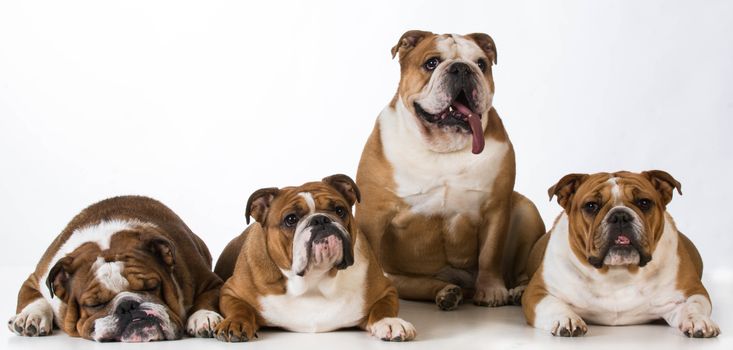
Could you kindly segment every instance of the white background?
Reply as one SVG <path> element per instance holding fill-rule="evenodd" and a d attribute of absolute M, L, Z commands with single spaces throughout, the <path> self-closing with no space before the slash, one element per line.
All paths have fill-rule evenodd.
<path fill-rule="evenodd" d="M 142 194 L 157 198 L 177 212 L 207 243 L 215 258 L 230 239 L 245 229 L 244 207 L 249 194 L 261 187 L 295 185 L 336 173 L 355 175 L 360 153 L 378 114 L 395 93 L 400 69 L 388 52 L 405 30 L 416 29 L 456 33 L 485 32 L 493 36 L 498 48 L 498 66 L 494 67 L 496 90 L 494 104 L 503 120 L 517 152 L 517 189 L 535 202 L 549 225 L 561 208 L 548 200 L 546 190 L 566 172 L 665 169 L 682 182 L 684 196 L 676 196 L 669 207 L 680 228 L 700 247 L 708 273 L 727 281 L 733 280 L 730 258 L 733 242 L 731 201 L 733 109 L 733 1 L 473 1 L 332 1 L 328 2 L 232 1 L 113 1 L 63 2 L 3 1 L 0 10 L 0 266 L 29 273 L 48 244 L 78 211 L 97 200 L 120 194 Z M 1 298 L 13 299 L 22 278 L 16 278 Z M 2 313 L 10 317 L 13 300 L 4 300 Z"/>

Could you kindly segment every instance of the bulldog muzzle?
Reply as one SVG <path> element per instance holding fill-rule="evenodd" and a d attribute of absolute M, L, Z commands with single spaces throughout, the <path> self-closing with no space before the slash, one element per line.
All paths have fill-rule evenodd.
<path fill-rule="evenodd" d="M 293 262 L 293 269 L 301 278 L 310 268 L 323 268 L 328 269 L 335 267 L 338 269 L 344 269 L 353 264 L 354 259 L 351 247 L 351 239 L 346 229 L 340 224 L 325 214 L 314 214 L 301 221 L 306 223 L 304 228 L 296 230 L 296 237 L 294 241 Z"/>
<path fill-rule="evenodd" d="M 641 267 L 645 266 L 651 259 L 651 255 L 647 253 L 645 246 L 644 229 L 640 218 L 634 211 L 627 207 L 623 206 L 618 206 L 613 208 L 606 214 L 600 227 L 600 233 L 596 235 L 595 242 L 600 253 L 599 256 L 590 256 L 588 260 L 590 264 L 597 268 L 601 268 L 605 265 L 613 266 L 638 264 Z"/>

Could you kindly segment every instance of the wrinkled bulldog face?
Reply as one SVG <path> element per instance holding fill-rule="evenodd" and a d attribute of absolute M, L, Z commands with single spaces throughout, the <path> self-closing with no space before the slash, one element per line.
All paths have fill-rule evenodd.
<path fill-rule="evenodd" d="M 438 35 L 422 31 L 408 31 L 402 36 L 397 44 L 392 50 L 393 58 L 398 52 L 401 69 L 401 79 L 398 91 L 398 95 L 411 118 L 409 122 L 413 124 L 431 150 L 438 152 L 452 152 L 464 149 L 470 144 L 474 154 L 482 152 L 484 145 L 483 133 L 488 121 L 487 112 L 491 109 L 494 87 L 491 66 L 496 63 L 496 48 L 490 36 L 479 33 L 465 35 L 447 34 Z"/>
<path fill-rule="evenodd" d="M 307 183 L 299 187 L 269 188 L 258 190 L 249 198 L 247 215 L 254 217 L 263 228 L 267 237 L 269 254 L 280 269 L 290 271 L 301 277 L 309 273 L 342 270 L 352 265 L 354 261 L 355 226 L 351 210 L 352 205 L 359 199 L 359 193 L 355 183 L 345 175 L 336 175 L 326 178 L 321 182 Z"/>
<path fill-rule="evenodd" d="M 568 215 L 571 245 L 576 255 L 593 266 L 600 269 L 606 266 L 634 266 L 643 267 L 652 259 L 652 255 L 664 229 L 666 205 L 671 201 L 673 189 L 681 190 L 681 185 L 668 173 L 656 170 L 639 173 L 624 172 L 589 174 L 568 174 L 549 190 L 550 197 L 556 196 Z"/>
<path fill-rule="evenodd" d="M 117 232 L 111 237 L 109 249 L 101 250 L 96 243 L 86 243 L 56 263 L 50 270 L 47 283 L 52 295 L 63 301 L 60 310 L 62 328 L 66 333 L 102 342 L 112 341 L 133 342 L 179 339 L 185 314 L 181 299 L 181 292 L 172 273 L 175 260 L 173 247 L 167 239 L 158 233 L 158 229 L 149 225 L 142 225 L 134 229 Z"/>

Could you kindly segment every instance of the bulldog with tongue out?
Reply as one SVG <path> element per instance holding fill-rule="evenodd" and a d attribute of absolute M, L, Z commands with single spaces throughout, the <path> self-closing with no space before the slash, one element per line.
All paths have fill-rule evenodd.
<path fill-rule="evenodd" d="M 721 331 L 711 319 L 711 304 L 707 291 L 701 282 L 702 261 L 697 250 L 690 240 L 677 229 L 673 220 L 666 210 L 675 189 L 680 192 L 681 184 L 665 171 L 653 170 L 640 173 L 625 172 L 567 175 L 549 189 L 550 197 L 556 196 L 564 211 L 556 220 L 554 226 L 532 250 L 529 267 L 531 271 L 536 271 L 523 296 L 522 304 L 528 323 L 532 326 L 550 331 L 553 335 L 569 337 L 584 335 L 587 331 L 586 322 L 605 325 L 622 325 L 637 324 L 662 319 L 689 337 L 716 337 Z"/>
<path fill-rule="evenodd" d="M 360 191 L 352 179 L 344 175 L 332 175 L 318 182 L 311 182 L 297 187 L 265 188 L 252 193 L 247 204 L 247 217 L 252 216 L 257 222 L 250 226 L 226 247 L 216 265 L 215 272 L 226 281 L 221 291 L 220 308 L 225 318 L 216 328 L 215 335 L 218 340 L 229 342 L 241 342 L 253 339 L 261 326 L 279 327 L 298 332 L 324 332 L 346 327 L 360 327 L 380 339 L 387 341 L 409 341 L 417 335 L 412 324 L 397 317 L 399 305 L 396 290 L 384 275 L 367 242 L 361 236 L 350 209 L 360 198 Z"/>
<path fill-rule="evenodd" d="M 528 255 L 533 244 L 544 232 L 544 226 L 537 210 L 529 200 L 513 190 L 515 178 L 515 158 L 512 145 L 492 102 L 494 91 L 492 68 L 497 59 L 496 46 L 489 35 L 478 33 L 463 35 L 407 31 L 392 49 L 392 57 L 399 56 L 401 76 L 396 95 L 381 113 L 363 151 L 357 175 L 357 183 L 362 190 L 363 200 L 355 207 L 360 226 L 402 298 L 434 301 L 441 310 L 454 310 L 464 298 L 472 298 L 475 305 L 498 306 L 517 301 L 530 278 L 525 269 Z"/>

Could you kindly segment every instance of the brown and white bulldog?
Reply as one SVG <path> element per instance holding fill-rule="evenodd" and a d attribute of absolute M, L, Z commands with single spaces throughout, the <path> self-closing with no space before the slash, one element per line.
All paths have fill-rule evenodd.
<path fill-rule="evenodd" d="M 494 41 L 486 34 L 477 33 L 465 35 L 447 34 L 439 35 L 423 31 L 407 31 L 392 49 L 392 56 L 400 55 L 401 77 L 397 93 L 380 115 L 363 151 L 357 175 L 357 183 L 362 190 L 364 200 L 355 208 L 361 231 L 365 233 L 386 272 L 397 288 L 400 298 L 435 301 L 442 310 L 455 309 L 465 296 L 472 297 L 475 305 L 498 306 L 517 301 L 529 280 L 525 269 L 527 257 L 533 244 L 544 232 L 544 225 L 533 203 L 513 190 L 515 178 L 515 157 L 512 145 L 492 102 L 494 91 L 492 64 L 496 63 L 497 53 Z"/>
<path fill-rule="evenodd" d="M 147 341 L 180 339 L 185 325 L 189 335 L 200 337 L 211 337 L 215 326 L 222 319 L 218 312 L 218 298 L 222 280 L 211 271 L 211 256 L 204 242 L 195 235 L 175 213 L 158 201 L 149 198 L 136 196 L 124 196 L 107 199 L 90 206 L 77 215 L 51 244 L 31 275 L 21 287 L 18 298 L 17 313 L 8 323 L 10 330 L 22 336 L 43 336 L 51 334 L 55 325 L 71 336 L 101 341 L 143 342 Z"/>
<path fill-rule="evenodd" d="M 396 290 L 384 275 L 367 242 L 361 237 L 351 212 L 353 203 L 360 200 L 360 192 L 353 180 L 346 175 L 332 175 L 319 182 L 310 182 L 298 187 L 272 188 L 261 189 L 252 194 L 247 203 L 247 219 L 250 215 L 257 221 L 227 245 L 214 270 L 226 281 L 222 290 L 220 307 L 225 318 L 216 329 L 216 338 L 222 341 L 233 342 L 247 341 L 254 338 L 258 329 L 263 326 L 279 327 L 296 332 L 321 332 L 356 326 L 383 340 L 404 341 L 413 339 L 416 334 L 413 325 L 397 317 L 399 304 Z"/>
<path fill-rule="evenodd" d="M 587 332 L 586 322 L 604 325 L 622 325 L 639 324 L 661 319 L 690 337 L 716 337 L 721 331 L 711 319 L 711 303 L 707 292 L 701 282 L 703 264 L 698 251 L 689 239 L 678 230 L 665 207 L 671 201 L 675 188 L 681 194 L 681 184 L 665 171 L 653 170 L 640 173 L 625 172 L 567 175 L 549 189 L 550 198 L 556 196 L 564 211 L 556 220 L 554 226 L 537 244 L 532 252 L 530 267 L 535 273 L 523 296 L 522 303 L 527 322 L 532 326 L 546 330 L 557 336 L 580 336 Z"/>

